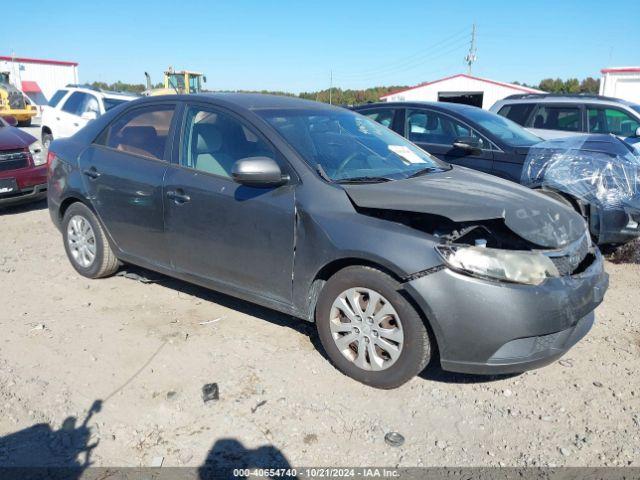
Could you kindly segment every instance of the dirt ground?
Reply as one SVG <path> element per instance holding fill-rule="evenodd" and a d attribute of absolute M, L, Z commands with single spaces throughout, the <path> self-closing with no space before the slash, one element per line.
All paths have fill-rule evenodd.
<path fill-rule="evenodd" d="M 338 373 L 319 352 L 314 326 L 275 312 L 146 271 L 153 284 L 121 276 L 92 281 L 79 276 L 67 261 L 59 234 L 50 222 L 45 203 L 0 211 L 0 465 L 26 464 L 73 465 L 85 463 L 87 451 L 94 466 L 197 466 L 208 460 L 235 462 L 245 454 L 255 463 L 288 463 L 295 466 L 498 466 L 638 466 L 640 461 L 640 391 L 637 372 L 640 365 L 640 266 L 607 263 L 611 284 L 592 332 L 557 364 L 517 376 L 493 378 L 448 374 L 433 366 L 398 390 L 381 391 L 366 387 Z M 397 431 L 406 439 L 400 448 L 385 444 L 385 433 Z M 202 388 L 216 382 L 220 399 L 204 402 Z"/>

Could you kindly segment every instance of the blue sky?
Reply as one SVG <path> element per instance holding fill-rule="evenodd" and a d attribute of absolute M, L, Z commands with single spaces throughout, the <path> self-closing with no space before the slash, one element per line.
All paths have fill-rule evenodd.
<path fill-rule="evenodd" d="M 88 0 L 22 0 L 12 5 L 10 17 L 24 19 L 20 29 L 0 28 L 0 54 L 78 61 L 80 81 L 117 81 L 143 83 L 145 70 L 158 82 L 166 66 L 201 70 L 208 76 L 208 89 L 264 89 L 296 92 L 328 88 L 331 70 L 335 86 L 354 88 L 381 85 L 410 85 L 465 71 L 463 59 L 469 46 L 472 23 L 477 23 L 478 58 L 472 73 L 498 80 L 536 83 L 545 77 L 598 77 L 601 67 L 640 65 L 640 29 L 637 23 L 638 1 L 632 0 L 503 2 L 493 1 L 350 1 L 346 0 L 298 1 L 241 0 L 229 1 L 120 1 L 96 2 Z"/>

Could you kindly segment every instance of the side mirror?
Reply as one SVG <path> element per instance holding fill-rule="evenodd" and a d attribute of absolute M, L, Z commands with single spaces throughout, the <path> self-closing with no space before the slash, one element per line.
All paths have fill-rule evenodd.
<path fill-rule="evenodd" d="M 288 177 L 283 175 L 279 165 L 272 159 L 268 157 L 249 157 L 238 160 L 234 165 L 232 169 L 232 177 L 234 181 L 240 184 L 253 187 L 272 187 L 281 185 L 287 181 Z"/>
<path fill-rule="evenodd" d="M 460 137 L 453 141 L 453 147 L 459 149 L 463 150 L 471 154 L 481 153 L 482 149 L 482 145 L 479 139 L 472 137 Z"/>
<path fill-rule="evenodd" d="M 18 124 L 16 117 L 12 116 L 3 116 L 2 119 L 8 124 L 13 127 L 16 127 Z"/>
<path fill-rule="evenodd" d="M 98 118 L 98 116 L 97 112 L 93 111 L 87 111 L 83 113 L 82 112 L 81 118 L 89 121 L 94 120 Z"/>

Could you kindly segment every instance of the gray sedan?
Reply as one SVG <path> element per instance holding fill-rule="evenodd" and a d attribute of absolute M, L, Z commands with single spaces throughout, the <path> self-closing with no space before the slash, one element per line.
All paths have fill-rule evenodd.
<path fill-rule="evenodd" d="M 560 357 L 589 331 L 608 282 L 598 249 L 592 244 L 583 217 L 553 200 L 514 183 L 440 161 L 372 120 L 351 111 L 288 97 L 240 94 L 149 97 L 115 108 L 71 137 L 51 144 L 48 199 L 52 221 L 60 229 L 70 262 L 79 273 L 92 279 L 113 274 L 121 263 L 131 263 L 251 301 L 315 323 L 326 353 L 338 369 L 361 382 L 380 388 L 398 387 L 424 369 L 432 358 L 446 370 L 487 374 L 517 372 L 542 366 Z"/>

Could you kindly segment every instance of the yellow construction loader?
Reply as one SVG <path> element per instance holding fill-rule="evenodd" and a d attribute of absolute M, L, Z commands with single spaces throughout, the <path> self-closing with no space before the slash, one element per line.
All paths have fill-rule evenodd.
<path fill-rule="evenodd" d="M 176 71 L 170 66 L 164 73 L 164 88 L 152 88 L 150 75 L 146 72 L 145 73 L 147 88 L 142 94 L 148 96 L 152 96 L 172 94 L 190 94 L 202 92 L 202 84 L 206 81 L 206 77 L 202 73 L 184 70 Z"/>
<path fill-rule="evenodd" d="M 24 93 L 11 84 L 9 80 L 9 72 L 0 72 L 0 117 L 14 117 L 18 122 L 18 126 L 29 126 L 33 117 L 37 116 L 37 107 L 31 105 L 26 101 Z"/>

